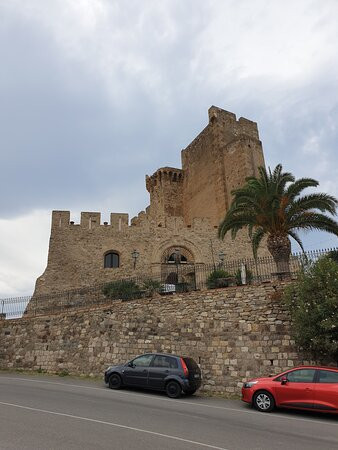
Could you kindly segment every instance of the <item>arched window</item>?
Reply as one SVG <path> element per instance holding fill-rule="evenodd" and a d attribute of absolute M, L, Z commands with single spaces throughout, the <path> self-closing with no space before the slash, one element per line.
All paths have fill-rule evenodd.
<path fill-rule="evenodd" d="M 172 263 L 177 263 L 182 264 L 187 263 L 187 257 L 182 254 L 178 253 L 172 253 L 169 257 L 167 261 L 169 263 L 174 264 Z"/>
<path fill-rule="evenodd" d="M 118 268 L 120 265 L 120 258 L 118 253 L 114 252 L 109 252 L 105 254 L 104 259 L 104 268 Z"/>
<path fill-rule="evenodd" d="M 193 255 L 190 250 L 182 246 L 171 246 L 164 251 L 161 258 L 161 262 L 165 264 L 190 264 L 194 263 L 194 259 Z"/>

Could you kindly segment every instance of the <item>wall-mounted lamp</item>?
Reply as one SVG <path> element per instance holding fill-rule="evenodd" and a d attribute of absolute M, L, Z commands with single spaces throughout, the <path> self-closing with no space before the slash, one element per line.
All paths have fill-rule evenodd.
<path fill-rule="evenodd" d="M 136 263 L 137 259 L 139 256 L 139 252 L 136 250 L 135 249 L 132 253 L 132 255 L 131 255 L 134 260 L 134 270 L 136 267 Z"/>

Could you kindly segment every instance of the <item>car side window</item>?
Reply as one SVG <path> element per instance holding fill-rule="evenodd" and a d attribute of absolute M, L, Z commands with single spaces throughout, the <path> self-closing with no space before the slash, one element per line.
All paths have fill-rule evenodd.
<path fill-rule="evenodd" d="M 299 369 L 290 372 L 286 374 L 288 382 L 303 383 L 313 383 L 314 381 L 314 377 L 316 370 L 314 369 Z"/>
<path fill-rule="evenodd" d="M 178 368 L 177 360 L 175 358 L 161 355 L 157 355 L 154 359 L 152 366 L 158 368 Z"/>
<path fill-rule="evenodd" d="M 132 362 L 135 367 L 146 367 L 150 366 L 151 361 L 153 357 L 154 356 L 150 354 L 148 355 L 143 355 L 134 359 Z"/>
<path fill-rule="evenodd" d="M 338 383 L 338 372 L 327 370 L 319 370 L 319 375 L 318 382 L 321 383 Z"/>

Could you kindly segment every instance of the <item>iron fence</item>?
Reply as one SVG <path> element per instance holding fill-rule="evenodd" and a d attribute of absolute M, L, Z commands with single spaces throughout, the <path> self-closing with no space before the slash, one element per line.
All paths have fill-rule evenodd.
<path fill-rule="evenodd" d="M 255 259 L 251 258 L 224 261 L 216 264 L 206 264 L 172 263 L 162 264 L 159 270 L 154 274 L 132 277 L 93 286 L 41 295 L 37 295 L 13 298 L 0 299 L 0 320 L 16 318 L 69 312 L 77 309 L 103 305 L 108 305 L 117 300 L 126 300 L 151 297 L 155 294 L 167 295 L 175 293 L 244 284 L 257 284 L 268 281 L 295 278 L 304 265 L 309 261 L 313 262 L 330 252 L 338 252 L 338 248 L 334 249 L 316 250 L 303 253 L 293 253 L 290 258 L 289 270 L 285 272 L 277 272 L 273 258 L 269 256 Z M 217 277 L 213 277 L 217 270 Z"/>

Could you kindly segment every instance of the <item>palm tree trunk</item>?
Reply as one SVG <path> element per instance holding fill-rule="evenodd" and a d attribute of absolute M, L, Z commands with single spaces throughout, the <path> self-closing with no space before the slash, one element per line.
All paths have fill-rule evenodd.
<path fill-rule="evenodd" d="M 290 267 L 289 262 L 291 251 L 291 244 L 289 239 L 287 235 L 281 234 L 270 234 L 267 240 L 267 245 L 268 249 L 272 256 L 275 262 L 277 270 L 277 276 L 282 279 L 286 276 L 287 278 L 290 274 Z"/>

